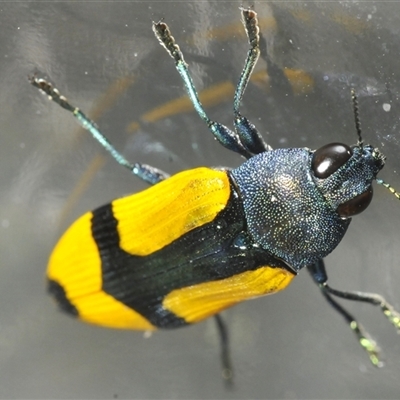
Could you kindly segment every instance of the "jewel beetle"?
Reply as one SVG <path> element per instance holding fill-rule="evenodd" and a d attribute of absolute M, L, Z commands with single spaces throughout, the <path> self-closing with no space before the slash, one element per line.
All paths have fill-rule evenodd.
<path fill-rule="evenodd" d="M 380 151 L 362 140 L 356 93 L 352 88 L 352 96 L 358 142 L 352 146 L 341 143 L 330 143 L 314 151 L 307 148 L 282 148 L 274 150 L 266 143 L 254 125 L 240 113 L 239 106 L 260 52 L 259 47 L 260 37 L 256 11 L 240 8 L 249 44 L 247 58 L 235 92 L 233 105 L 234 131 L 210 119 L 201 104 L 185 60 L 168 27 L 164 22 L 153 23 L 153 30 L 160 43 L 174 60 L 194 108 L 217 140 L 225 147 L 243 156 L 247 160 L 236 169 L 202 167 L 184 171 L 172 176 L 149 165 L 129 162 L 118 152 L 85 114 L 70 103 L 48 82 L 35 76 L 30 78 L 32 84 L 73 115 L 118 163 L 152 186 L 141 192 L 117 199 L 80 217 L 63 235 L 51 254 L 47 272 L 48 288 L 62 310 L 86 322 L 108 327 L 144 330 L 175 328 L 195 323 L 215 315 L 222 345 L 222 361 L 225 377 L 229 380 L 232 376 L 226 327 L 217 313 L 242 301 L 283 290 L 303 268 L 307 269 L 327 301 L 348 323 L 375 366 L 381 366 L 377 346 L 353 316 L 336 301 L 334 297 L 377 305 L 392 324 L 400 330 L 400 315 L 381 295 L 335 290 L 328 285 L 323 258 L 335 249 L 344 236 L 353 216 L 365 210 L 371 201 L 373 180 L 386 187 L 399 199 L 400 194 L 377 177 L 386 160 Z"/>

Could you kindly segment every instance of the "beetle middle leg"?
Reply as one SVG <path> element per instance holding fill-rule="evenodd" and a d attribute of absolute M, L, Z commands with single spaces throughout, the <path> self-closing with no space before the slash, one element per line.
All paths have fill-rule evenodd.
<path fill-rule="evenodd" d="M 144 181 L 150 184 L 155 184 L 169 177 L 169 174 L 163 171 L 149 165 L 140 163 L 131 163 L 119 152 L 115 148 L 109 141 L 100 131 L 94 122 L 87 117 L 79 108 L 74 106 L 55 88 L 47 81 L 34 76 L 29 78 L 31 84 L 44 92 L 52 100 L 63 108 L 72 113 L 80 125 L 86 130 L 91 133 L 95 140 L 97 140 L 102 146 L 119 164 L 128 169 L 132 173 Z"/>

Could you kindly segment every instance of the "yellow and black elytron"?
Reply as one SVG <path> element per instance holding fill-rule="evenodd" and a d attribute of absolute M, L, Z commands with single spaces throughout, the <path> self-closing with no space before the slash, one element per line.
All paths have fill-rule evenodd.
<path fill-rule="evenodd" d="M 241 9 L 242 16 L 250 47 L 244 68 L 234 95 L 234 131 L 208 118 L 200 102 L 182 53 L 164 22 L 153 23 L 154 33 L 173 59 L 195 109 L 221 144 L 245 157 L 246 161 L 237 169 L 195 168 L 172 176 L 145 164 L 131 164 L 113 147 L 92 122 L 45 80 L 32 77 L 31 83 L 46 93 L 51 99 L 70 112 L 118 162 L 140 178 L 153 186 L 145 191 L 115 200 L 80 217 L 63 235 L 51 255 L 47 274 L 50 290 L 63 310 L 86 322 L 109 327 L 145 330 L 179 327 L 198 322 L 210 316 L 216 316 L 223 346 L 223 362 L 225 370 L 230 370 L 226 330 L 217 313 L 241 301 L 283 290 L 303 267 L 307 268 L 326 299 L 350 325 L 374 365 L 380 366 L 377 347 L 353 316 L 335 301 L 332 296 L 378 305 L 395 328 L 400 328 L 400 315 L 379 295 L 335 290 L 328 286 L 323 258 L 335 248 L 344 236 L 353 215 L 360 213 L 368 206 L 372 198 L 372 184 L 374 180 L 386 187 L 399 199 L 400 194 L 376 177 L 386 160 L 379 150 L 362 142 L 357 102 L 353 88 L 352 95 L 358 139 L 356 146 L 333 142 L 314 151 L 307 148 L 288 148 L 274 150 L 266 144 L 253 124 L 239 113 L 239 105 L 259 54 L 259 30 L 255 10 Z"/>

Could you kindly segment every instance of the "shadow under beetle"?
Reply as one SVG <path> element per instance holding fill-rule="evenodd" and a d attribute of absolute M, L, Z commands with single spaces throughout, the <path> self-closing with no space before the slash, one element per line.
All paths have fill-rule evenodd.
<path fill-rule="evenodd" d="M 227 331 L 218 312 L 243 300 L 280 291 L 286 287 L 302 268 L 307 268 L 325 298 L 348 323 L 375 366 L 381 366 L 377 345 L 352 315 L 336 302 L 333 297 L 370 303 L 379 307 L 394 326 L 400 330 L 400 315 L 378 294 L 339 291 L 328 286 L 323 258 L 331 252 L 343 238 L 353 216 L 365 210 L 372 198 L 372 184 L 374 180 L 387 188 L 399 199 L 399 193 L 377 177 L 386 159 L 378 149 L 363 143 L 358 114 L 358 106 L 354 88 L 352 94 L 358 143 L 352 146 L 340 143 L 331 143 L 315 151 L 305 148 L 272 149 L 263 139 L 253 124 L 239 112 L 240 103 L 259 54 L 259 31 L 256 11 L 240 8 L 250 47 L 234 97 L 234 131 L 217 122 L 210 120 L 202 106 L 180 49 L 164 22 L 153 23 L 153 32 L 173 59 L 195 109 L 214 136 L 222 145 L 247 159 L 236 169 L 195 168 L 172 176 L 148 165 L 128 162 L 110 143 L 85 114 L 71 104 L 50 83 L 36 77 L 30 78 L 32 84 L 43 91 L 54 101 L 73 114 L 78 121 L 111 155 L 116 161 L 141 179 L 154 186 L 142 192 L 118 199 L 80 217 L 62 236 L 51 255 L 47 273 L 49 290 L 56 299 L 61 309 L 87 322 L 115 328 L 150 330 L 160 328 L 174 328 L 198 322 L 209 316 L 215 316 L 222 344 L 223 373 L 228 382 L 232 380 Z"/>

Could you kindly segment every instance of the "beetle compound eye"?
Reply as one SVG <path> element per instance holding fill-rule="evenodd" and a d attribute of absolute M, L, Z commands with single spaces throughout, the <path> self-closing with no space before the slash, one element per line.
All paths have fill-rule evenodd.
<path fill-rule="evenodd" d="M 341 217 L 349 217 L 353 216 L 362 212 L 367 208 L 371 201 L 373 196 L 372 185 L 367 191 L 351 199 L 340 205 L 337 209 L 337 211 Z"/>
<path fill-rule="evenodd" d="M 324 146 L 316 150 L 313 155 L 312 162 L 312 168 L 314 175 L 318 178 L 324 179 L 328 177 L 335 172 L 342 166 L 345 164 L 352 154 L 352 150 L 348 145 L 340 143 L 332 143 Z"/>

